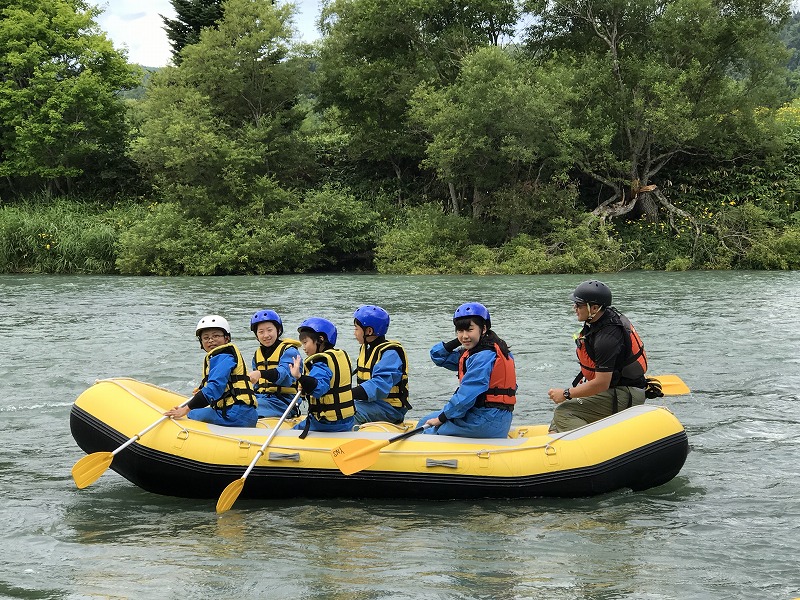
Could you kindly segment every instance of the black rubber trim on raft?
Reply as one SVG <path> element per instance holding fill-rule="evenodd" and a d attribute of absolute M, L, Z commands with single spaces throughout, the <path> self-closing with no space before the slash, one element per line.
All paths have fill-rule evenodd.
<path fill-rule="evenodd" d="M 500 477 L 460 474 L 363 471 L 346 477 L 336 469 L 316 469 L 286 466 L 256 466 L 248 476 L 241 497 L 266 499 L 302 497 L 313 498 L 359 497 L 449 500 L 454 499 L 553 497 L 587 497 L 626 488 L 638 491 L 664 484 L 677 475 L 684 463 L 689 450 L 687 434 L 682 431 L 597 465 L 528 476 Z M 142 489 L 158 494 L 191 498 L 217 498 L 225 487 L 244 473 L 245 468 L 203 463 L 182 458 L 134 443 L 114 457 L 111 468 Z M 79 447 L 88 453 L 113 450 L 129 439 L 77 406 L 73 406 L 70 415 L 71 432 Z"/>

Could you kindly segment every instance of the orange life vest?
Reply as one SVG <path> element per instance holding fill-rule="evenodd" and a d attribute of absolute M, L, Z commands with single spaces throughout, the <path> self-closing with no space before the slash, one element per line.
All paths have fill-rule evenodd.
<path fill-rule="evenodd" d="M 475 407 L 499 408 L 512 411 L 516 402 L 516 394 L 517 386 L 514 361 L 511 356 L 505 357 L 497 343 L 492 343 L 493 348 L 496 354 L 496 359 L 490 377 L 488 389 L 476 398 Z M 486 346 L 479 346 L 471 350 L 464 351 L 459 359 L 458 370 L 459 383 L 466 372 L 466 362 L 468 357 L 480 351 L 493 349 Z"/>
<path fill-rule="evenodd" d="M 629 385 L 643 378 L 647 368 L 647 358 L 642 340 L 628 318 L 611 307 L 605 309 L 609 314 L 607 321 L 597 329 L 589 328 L 589 331 L 584 334 L 585 329 L 576 340 L 577 346 L 576 353 L 581 369 L 581 373 L 577 379 L 592 380 L 596 375 L 596 363 L 592 355 L 593 351 L 592 339 L 595 334 L 606 326 L 615 326 L 622 327 L 624 332 L 625 350 L 617 360 L 612 377 L 612 385 Z"/>

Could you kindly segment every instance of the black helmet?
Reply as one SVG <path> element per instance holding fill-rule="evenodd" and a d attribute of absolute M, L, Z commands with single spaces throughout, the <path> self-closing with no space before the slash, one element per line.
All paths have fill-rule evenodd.
<path fill-rule="evenodd" d="M 568 298 L 573 302 L 599 305 L 604 308 L 610 306 L 612 302 L 612 295 L 611 291 L 606 284 L 596 280 L 590 280 L 580 283 Z"/>

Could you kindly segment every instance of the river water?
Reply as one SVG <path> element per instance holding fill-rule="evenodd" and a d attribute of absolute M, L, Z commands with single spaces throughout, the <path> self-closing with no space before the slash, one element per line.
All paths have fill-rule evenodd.
<path fill-rule="evenodd" d="M 678 373 L 694 391 L 691 395 L 661 399 L 685 425 L 692 449 L 682 472 L 670 483 L 644 492 L 623 491 L 588 499 L 533 499 L 522 501 L 436 502 L 342 500 L 238 501 L 231 511 L 217 516 L 214 502 L 157 496 L 140 490 L 110 470 L 84 491 L 74 487 L 69 470 L 83 455 L 69 433 L 69 410 L 74 399 L 97 379 L 125 375 L 188 394 L 198 381 L 203 355 L 193 334 L 198 319 L 208 313 L 221 313 L 232 323 L 234 339 L 248 358 L 256 347 L 248 317 L 262 307 L 277 309 L 290 333 L 305 316 L 328 317 L 339 326 L 339 345 L 355 358 L 357 347 L 352 332 L 352 311 L 361 303 L 379 303 L 393 315 L 390 336 L 402 341 L 409 353 L 413 417 L 442 407 L 456 383 L 454 374 L 434 367 L 426 354 L 435 341 L 452 338 L 451 314 L 460 303 L 476 299 L 490 307 L 494 327 L 515 352 L 520 389 L 515 424 L 549 422 L 552 408 L 545 390 L 569 383 L 576 371 L 572 334 L 579 329 L 566 296 L 585 276 L 419 277 L 364 275 L 197 278 L 137 278 L 81 276 L 0 276 L 0 330 L 4 339 L 0 372 L 0 490 L 0 598 L 104 598 L 447 599 L 789 599 L 800 596 L 799 432 L 800 342 L 794 331 L 800 306 L 800 272 L 691 272 L 687 273 L 627 273 L 602 276 L 615 293 L 615 305 L 633 319 L 647 346 L 652 373 Z"/>

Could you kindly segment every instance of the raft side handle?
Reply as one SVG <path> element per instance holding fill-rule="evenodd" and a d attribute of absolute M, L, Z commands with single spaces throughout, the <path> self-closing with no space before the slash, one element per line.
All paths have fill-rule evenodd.
<path fill-rule="evenodd" d="M 291 453 L 277 452 L 268 452 L 268 461 L 287 461 L 300 462 L 300 453 L 298 452 Z"/>
<path fill-rule="evenodd" d="M 489 459 L 492 452 L 486 449 L 480 449 L 476 454 L 478 458 L 483 459 Z"/>
<path fill-rule="evenodd" d="M 548 468 L 557 468 L 560 462 L 560 458 L 555 447 L 549 443 L 544 446 L 545 464 Z"/>
<path fill-rule="evenodd" d="M 426 467 L 430 468 L 435 467 L 458 468 L 458 459 L 438 459 L 426 458 Z"/>
<path fill-rule="evenodd" d="M 177 433 L 175 438 L 172 444 L 173 448 L 180 450 L 182 449 L 185 442 L 189 437 L 189 431 L 184 427 L 179 424 L 180 429 Z"/>

